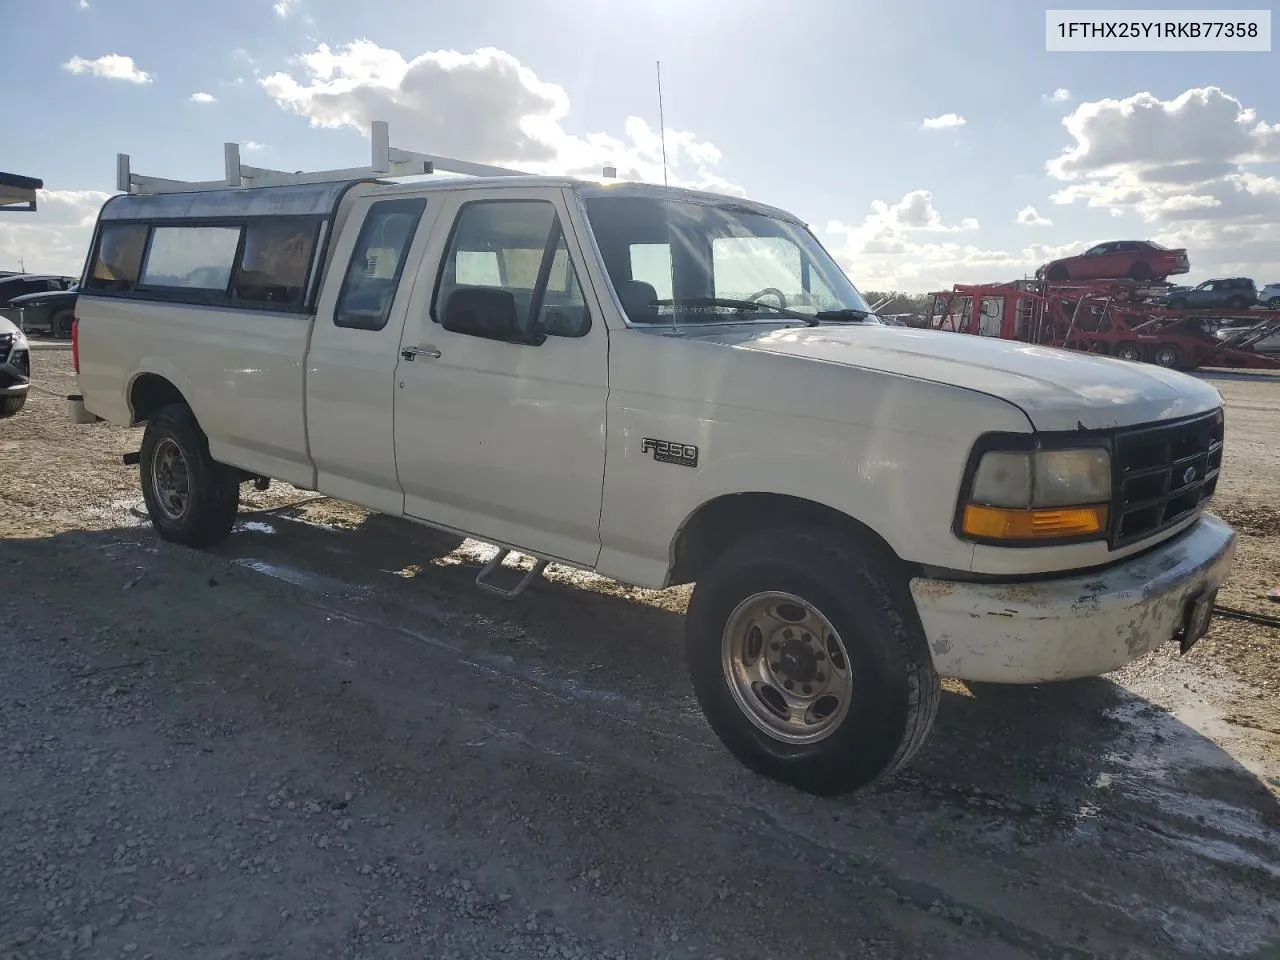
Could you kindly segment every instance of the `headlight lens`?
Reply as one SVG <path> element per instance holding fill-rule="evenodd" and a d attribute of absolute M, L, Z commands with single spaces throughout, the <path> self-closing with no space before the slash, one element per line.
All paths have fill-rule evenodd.
<path fill-rule="evenodd" d="M 974 539 L 1005 541 L 1090 538 L 1105 533 L 1111 489 L 1110 453 L 1102 447 L 1021 452 L 991 451 L 982 456 L 963 506 L 961 527 L 964 534 Z"/>

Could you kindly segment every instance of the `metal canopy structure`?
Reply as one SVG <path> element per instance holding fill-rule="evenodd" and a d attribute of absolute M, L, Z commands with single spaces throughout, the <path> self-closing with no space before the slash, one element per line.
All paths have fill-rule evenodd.
<path fill-rule="evenodd" d="M 41 179 L 0 172 L 0 212 L 35 212 L 37 208 L 37 192 L 45 186 Z"/>
<path fill-rule="evenodd" d="M 143 175 L 133 172 L 129 154 L 117 154 L 116 186 L 121 192 L 135 194 L 179 193 L 226 189 L 323 183 L 368 178 L 392 178 L 447 173 L 475 176 L 527 176 L 528 172 L 391 147 L 388 122 L 371 121 L 371 162 L 369 166 L 308 172 L 302 171 L 288 172 L 246 165 L 241 161 L 239 143 L 224 143 L 224 178 L 216 181 L 182 181 Z M 605 167 L 604 177 L 617 176 L 614 167 Z"/>

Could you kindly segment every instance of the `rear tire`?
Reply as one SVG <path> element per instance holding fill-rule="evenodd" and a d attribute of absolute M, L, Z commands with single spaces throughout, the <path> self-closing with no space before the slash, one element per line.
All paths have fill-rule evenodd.
<path fill-rule="evenodd" d="M 1055 265 L 1046 271 L 1046 279 L 1055 282 L 1063 282 L 1069 280 L 1069 275 L 1067 269 L 1060 265 Z"/>
<path fill-rule="evenodd" d="M 1118 359 L 1130 362 L 1144 362 L 1143 350 L 1139 344 L 1130 342 L 1123 342 L 1116 345 L 1113 356 Z"/>
<path fill-rule="evenodd" d="M 1150 266 L 1144 262 L 1137 262 L 1132 265 L 1129 271 L 1129 277 L 1135 281 L 1140 282 L 1149 282 L 1153 276 Z"/>
<path fill-rule="evenodd" d="M 1151 352 L 1151 361 L 1154 365 L 1168 369 L 1178 369 L 1182 361 L 1182 352 L 1178 347 L 1172 344 L 1162 344 L 1153 348 Z"/>
<path fill-rule="evenodd" d="M 0 419 L 6 419 L 16 415 L 24 408 L 28 395 L 24 393 L 15 395 L 0 397 Z"/>
<path fill-rule="evenodd" d="M 1177 310 L 1185 310 L 1187 307 L 1187 301 L 1183 298 L 1173 298 L 1168 305 L 1170 309 Z"/>
<path fill-rule="evenodd" d="M 686 656 L 696 696 L 712 729 L 735 757 L 752 771 L 817 795 L 832 796 L 861 788 L 902 768 L 922 745 L 936 716 L 941 689 L 913 600 L 895 557 L 816 528 L 767 530 L 733 545 L 698 579 L 686 616 Z"/>
<path fill-rule="evenodd" d="M 194 548 L 209 547 L 225 539 L 235 523 L 239 502 L 239 482 L 231 470 L 211 458 L 206 437 L 189 408 L 183 403 L 164 407 L 151 416 L 147 424 L 140 451 L 140 481 L 149 516 L 158 534 L 165 540 Z"/>
<path fill-rule="evenodd" d="M 62 311 L 52 317 L 50 324 L 50 336 L 61 339 L 70 339 L 72 330 L 73 313 L 70 311 Z"/>

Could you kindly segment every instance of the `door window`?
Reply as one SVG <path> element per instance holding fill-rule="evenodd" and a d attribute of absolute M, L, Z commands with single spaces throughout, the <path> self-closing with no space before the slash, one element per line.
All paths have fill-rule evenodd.
<path fill-rule="evenodd" d="M 406 255 L 412 242 L 426 204 L 425 197 L 379 200 L 371 205 L 361 228 L 335 307 L 334 324 L 339 327 L 378 331 L 386 326 L 405 264 Z"/>
<path fill-rule="evenodd" d="M 550 202 L 538 200 L 469 201 L 460 209 L 444 260 L 431 311 L 432 321 L 439 323 L 449 297 L 459 289 L 480 287 L 505 290 L 515 298 L 518 320 L 525 331 L 539 330 L 549 336 L 583 337 L 590 329 L 590 315 L 576 269 L 572 261 L 558 214 Z"/>

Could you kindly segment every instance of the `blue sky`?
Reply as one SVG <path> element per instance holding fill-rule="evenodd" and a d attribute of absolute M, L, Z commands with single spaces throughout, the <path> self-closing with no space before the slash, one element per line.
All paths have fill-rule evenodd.
<path fill-rule="evenodd" d="M 1221 272 L 1253 272 L 1260 283 L 1280 278 L 1280 167 L 1280 98 L 1276 54 L 1052 54 L 1044 52 L 1044 7 L 1023 2 L 918 0 L 872 5 L 829 0 L 650 0 L 645 4 L 488 0 L 458 5 L 388 0 L 373 4 L 318 0 L 47 0 L 27 7 L 0 63 L 0 89 L 18 95 L 27 125 L 0 150 L 0 169 L 44 178 L 49 195 L 40 214 L 0 218 L 0 267 L 78 271 L 91 214 L 114 184 L 115 152 L 128 152 L 140 172 L 186 179 L 218 178 L 224 140 L 246 144 L 244 162 L 292 170 L 367 163 L 368 145 L 358 128 L 366 119 L 388 118 L 396 145 L 548 170 L 594 170 L 605 158 L 647 177 L 661 176 L 648 134 L 658 127 L 654 62 L 662 60 L 667 128 L 687 135 L 674 146 L 677 180 L 736 191 L 795 211 L 812 223 L 861 287 L 923 290 L 958 281 L 1019 278 L 1048 256 L 1111 237 L 1155 237 L 1190 247 L 1194 281 Z M 949 115 L 964 124 L 924 129 L 923 120 Z M 1077 156 L 1054 173 L 1048 164 L 1069 149 Z"/>

